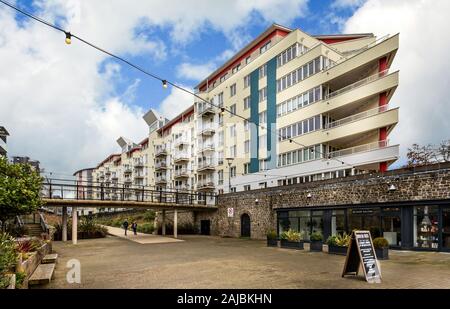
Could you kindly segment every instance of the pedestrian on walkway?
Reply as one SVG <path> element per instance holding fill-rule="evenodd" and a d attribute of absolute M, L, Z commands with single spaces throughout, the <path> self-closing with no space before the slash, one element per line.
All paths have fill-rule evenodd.
<path fill-rule="evenodd" d="M 127 230 L 129 225 L 128 220 L 129 219 L 125 219 L 125 221 L 123 223 L 123 227 L 125 231 L 125 236 L 127 236 Z"/>
<path fill-rule="evenodd" d="M 131 228 L 132 226 L 132 229 L 134 233 L 134 235 L 137 235 L 137 223 L 135 222 L 133 222 Z"/>

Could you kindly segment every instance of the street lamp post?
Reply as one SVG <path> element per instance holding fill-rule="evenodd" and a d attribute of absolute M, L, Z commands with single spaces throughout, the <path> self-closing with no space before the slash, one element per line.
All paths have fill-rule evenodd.
<path fill-rule="evenodd" d="M 228 172 L 229 176 L 229 194 L 231 191 L 231 165 L 234 159 L 235 158 L 226 158 L 228 165 L 228 169 L 229 167 L 228 171 L 230 172 Z"/>

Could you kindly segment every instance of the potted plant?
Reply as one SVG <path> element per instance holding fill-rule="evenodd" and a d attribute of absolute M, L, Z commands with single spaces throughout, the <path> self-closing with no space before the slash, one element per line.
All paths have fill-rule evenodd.
<path fill-rule="evenodd" d="M 321 252 L 322 252 L 323 242 L 322 244 L 323 238 L 323 237 L 322 233 L 318 232 L 313 232 L 310 236 L 310 251 Z"/>
<path fill-rule="evenodd" d="M 290 248 L 299 250 L 303 250 L 304 246 L 302 239 L 302 234 L 298 232 L 291 229 L 289 229 L 289 230 L 282 233 L 281 236 L 281 247 L 284 248 Z"/>
<path fill-rule="evenodd" d="M 340 234 L 332 236 L 331 236 L 327 239 L 328 249 L 328 253 L 333 254 L 342 255 L 346 255 L 351 240 L 351 236 L 345 233 L 341 234 L 343 235 Z"/>
<path fill-rule="evenodd" d="M 276 247 L 278 246 L 277 233 L 273 230 L 272 230 L 267 233 L 267 246 Z"/>
<path fill-rule="evenodd" d="M 384 260 L 389 259 L 389 243 L 385 238 L 381 237 L 378 237 L 373 240 L 373 244 L 375 249 L 375 254 L 376 252 L 377 259 Z"/>

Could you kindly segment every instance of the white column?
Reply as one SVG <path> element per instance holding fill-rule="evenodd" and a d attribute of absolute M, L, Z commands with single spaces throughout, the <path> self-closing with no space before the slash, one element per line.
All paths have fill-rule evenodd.
<path fill-rule="evenodd" d="M 177 211 L 175 208 L 174 212 L 173 227 L 174 238 L 177 238 Z"/>
<path fill-rule="evenodd" d="M 72 207 L 72 242 L 74 245 L 77 244 L 77 209 L 76 207 Z"/>
<path fill-rule="evenodd" d="M 65 242 L 67 241 L 67 206 L 63 206 L 62 209 L 62 241 Z"/>
<path fill-rule="evenodd" d="M 165 227 L 166 221 L 165 223 L 166 219 L 166 212 L 164 209 L 162 212 L 162 235 L 164 236 L 166 233 L 166 225 Z"/>

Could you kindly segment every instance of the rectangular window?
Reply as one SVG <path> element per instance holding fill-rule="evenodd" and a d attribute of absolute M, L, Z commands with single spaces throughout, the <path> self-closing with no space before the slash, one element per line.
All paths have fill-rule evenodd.
<path fill-rule="evenodd" d="M 250 142 L 251 141 L 247 140 L 244 142 L 244 151 L 247 155 L 250 151 Z"/>
<path fill-rule="evenodd" d="M 251 61 L 251 56 L 248 56 L 245 61 L 246 64 L 249 64 Z"/>
<path fill-rule="evenodd" d="M 229 157 L 233 158 L 236 157 L 236 145 L 232 146 L 229 148 Z"/>
<path fill-rule="evenodd" d="M 264 44 L 264 45 L 260 47 L 260 54 L 264 53 L 265 52 L 269 49 L 271 45 L 271 41 L 268 41 L 268 42 Z"/>
<path fill-rule="evenodd" d="M 227 78 L 228 73 L 220 77 L 220 82 L 224 82 Z"/>
<path fill-rule="evenodd" d="M 250 96 L 249 96 L 245 98 L 244 99 L 244 110 L 249 109 L 250 107 Z"/>
<path fill-rule="evenodd" d="M 265 112 L 261 112 L 259 115 L 259 123 L 262 124 L 266 124 L 267 122 L 267 111 L 263 111 Z"/>
<path fill-rule="evenodd" d="M 267 64 L 265 64 L 259 68 L 259 77 L 260 79 L 266 76 L 267 72 Z"/>
<path fill-rule="evenodd" d="M 259 171 L 263 171 L 267 170 L 267 160 L 259 160 Z"/>
<path fill-rule="evenodd" d="M 244 130 L 247 131 L 249 130 L 249 120 L 245 119 L 247 120 L 244 120 Z"/>
<path fill-rule="evenodd" d="M 249 87 L 250 85 L 250 75 L 248 75 L 244 77 L 244 89 Z"/>
<path fill-rule="evenodd" d="M 220 131 L 218 135 L 218 146 L 220 147 L 224 145 L 224 132 L 222 131 Z"/>
<path fill-rule="evenodd" d="M 250 191 L 251 189 L 250 185 L 244 185 L 244 191 Z"/>
<path fill-rule="evenodd" d="M 265 134 L 260 136 L 259 137 L 259 149 L 264 150 L 266 150 L 267 146 L 267 135 Z"/>
<path fill-rule="evenodd" d="M 236 104 L 234 104 L 230 106 L 230 111 L 233 116 L 236 115 Z"/>
<path fill-rule="evenodd" d="M 224 160 L 224 155 L 223 151 L 219 151 L 221 152 L 218 152 L 218 164 L 221 165 L 223 164 Z"/>
<path fill-rule="evenodd" d="M 223 92 L 221 92 L 220 94 L 219 92 L 217 99 L 218 97 L 218 105 L 219 107 L 223 107 L 224 102 L 223 97 Z"/>
<path fill-rule="evenodd" d="M 234 74 L 240 70 L 240 64 L 239 64 L 232 69 L 232 73 Z"/>
<path fill-rule="evenodd" d="M 259 102 L 265 101 L 267 98 L 267 87 L 265 87 L 259 90 Z"/>
<path fill-rule="evenodd" d="M 236 177 L 236 167 L 234 166 L 235 167 L 231 167 L 230 170 L 230 177 Z"/>
<path fill-rule="evenodd" d="M 230 95 L 232 98 L 235 94 L 236 96 L 236 84 L 234 84 L 230 86 Z"/>
<path fill-rule="evenodd" d="M 249 174 L 249 169 L 250 171 L 249 167 L 250 169 L 250 164 L 249 163 L 245 163 L 244 166 L 244 174 Z"/>
<path fill-rule="evenodd" d="M 236 135 L 236 126 L 235 124 L 231 126 L 230 127 L 230 137 L 235 137 Z"/>
<path fill-rule="evenodd" d="M 222 185 L 224 180 L 223 179 L 223 170 L 219 170 L 221 171 L 218 171 L 218 184 L 221 185 Z"/>

